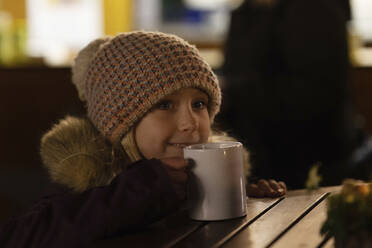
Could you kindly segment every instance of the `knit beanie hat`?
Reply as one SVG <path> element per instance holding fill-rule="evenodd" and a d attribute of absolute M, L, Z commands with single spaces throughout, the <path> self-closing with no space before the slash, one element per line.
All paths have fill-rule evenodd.
<path fill-rule="evenodd" d="M 208 64 L 203 60 L 195 46 L 191 45 L 178 36 L 156 32 L 135 31 L 120 34 L 112 38 L 104 38 L 95 40 L 82 49 L 76 58 L 72 70 L 72 80 L 77 88 L 80 99 L 86 102 L 88 116 L 98 130 L 113 143 L 119 142 L 128 131 L 162 98 L 180 89 L 191 87 L 200 89 L 209 96 L 209 103 L 208 110 L 212 122 L 219 110 L 221 102 L 221 93 L 217 78 Z"/>

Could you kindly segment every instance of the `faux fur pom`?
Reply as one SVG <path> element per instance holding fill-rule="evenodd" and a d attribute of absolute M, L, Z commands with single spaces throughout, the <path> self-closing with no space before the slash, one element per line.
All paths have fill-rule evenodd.
<path fill-rule="evenodd" d="M 44 164 L 48 170 L 50 176 L 53 181 L 67 186 L 72 189 L 79 192 L 84 191 L 92 187 L 105 185 L 109 183 L 115 175 L 116 170 L 111 163 L 111 148 L 104 139 L 87 119 L 83 119 L 72 117 L 66 117 L 57 124 L 48 132 L 42 137 L 41 144 L 41 157 Z"/>

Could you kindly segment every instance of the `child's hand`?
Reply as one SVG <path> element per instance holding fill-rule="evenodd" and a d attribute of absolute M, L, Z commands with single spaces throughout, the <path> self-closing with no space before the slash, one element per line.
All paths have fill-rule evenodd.
<path fill-rule="evenodd" d="M 177 157 L 172 157 L 170 158 L 166 158 L 160 159 L 164 166 L 173 184 L 177 194 L 180 199 L 183 200 L 186 198 L 186 183 L 188 179 L 188 176 L 186 172 L 187 160 Z"/>
<path fill-rule="evenodd" d="M 285 183 L 281 181 L 279 182 L 276 181 L 271 179 L 270 180 L 260 179 L 257 184 L 247 184 L 246 188 L 247 194 L 248 196 L 255 197 L 278 197 L 282 196 L 286 193 L 287 189 Z"/>

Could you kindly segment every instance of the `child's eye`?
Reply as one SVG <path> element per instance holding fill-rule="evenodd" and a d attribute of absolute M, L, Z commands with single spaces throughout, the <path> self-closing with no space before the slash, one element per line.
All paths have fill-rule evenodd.
<path fill-rule="evenodd" d="M 168 110 L 172 108 L 172 102 L 170 101 L 163 101 L 159 103 L 158 102 L 157 108 L 161 110 Z"/>
<path fill-rule="evenodd" d="M 200 109 L 204 109 L 207 105 L 208 104 L 204 101 L 200 100 L 193 103 L 193 108 Z"/>

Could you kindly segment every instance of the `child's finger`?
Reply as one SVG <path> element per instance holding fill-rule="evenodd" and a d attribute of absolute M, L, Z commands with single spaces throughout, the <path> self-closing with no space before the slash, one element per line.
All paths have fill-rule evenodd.
<path fill-rule="evenodd" d="M 246 187 L 246 194 L 249 196 L 255 196 L 255 195 L 258 190 L 258 188 L 256 184 L 247 184 Z"/>
<path fill-rule="evenodd" d="M 247 196 L 254 197 L 264 197 L 264 195 L 265 195 L 263 191 L 258 188 L 257 184 L 247 184 L 246 188 L 246 192 Z"/>
<path fill-rule="evenodd" d="M 268 181 L 271 187 L 274 191 L 275 192 L 271 195 L 269 196 L 273 197 L 276 197 L 284 195 L 286 192 L 284 188 L 283 189 L 283 184 L 278 184 L 280 183 L 275 180 L 271 179 Z M 284 185 L 285 187 L 285 184 Z"/>
<path fill-rule="evenodd" d="M 285 194 L 287 192 L 287 188 L 285 183 L 283 181 L 279 181 L 278 183 L 283 190 Z"/>
<path fill-rule="evenodd" d="M 268 182 L 270 186 L 273 190 L 278 191 L 280 188 L 281 190 L 281 187 L 278 182 L 272 179 L 271 179 L 269 180 L 268 181 Z"/>
<path fill-rule="evenodd" d="M 270 185 L 267 180 L 261 179 L 260 179 L 257 184 L 260 190 L 262 190 L 265 194 L 265 196 L 269 196 L 272 197 L 275 192 L 270 186 Z"/>

